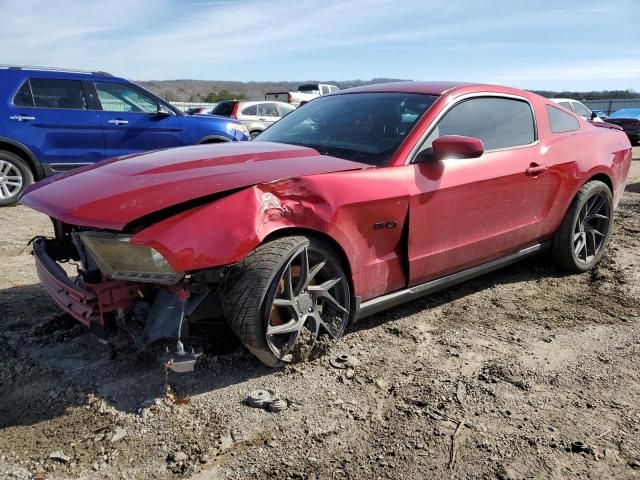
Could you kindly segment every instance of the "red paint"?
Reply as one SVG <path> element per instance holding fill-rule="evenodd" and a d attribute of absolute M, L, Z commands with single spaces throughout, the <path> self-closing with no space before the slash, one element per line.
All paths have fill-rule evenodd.
<path fill-rule="evenodd" d="M 476 158 L 480 156 L 484 153 L 484 149 L 483 142 L 479 139 L 455 135 L 444 135 L 434 140 L 432 144 L 433 152 L 435 159 L 445 159 L 449 157 L 458 158 Z"/>
<path fill-rule="evenodd" d="M 622 131 L 595 126 L 577 116 L 580 130 L 552 135 L 544 106 L 551 103 L 542 97 L 512 88 L 483 85 L 414 82 L 362 87 L 337 94 L 367 91 L 418 92 L 441 95 L 405 140 L 387 167 L 369 168 L 365 165 L 320 155 L 312 149 L 256 142 L 175 149 L 113 161 L 34 186 L 25 196 L 23 202 L 67 223 L 118 230 L 144 215 L 200 197 L 235 189 L 229 194 L 161 220 L 135 234 L 133 242 L 152 246 L 164 255 L 176 271 L 190 271 L 238 262 L 269 236 L 280 231 L 305 231 L 323 235 L 335 242 L 347 258 L 356 294 L 363 300 L 476 265 L 550 238 L 558 227 L 577 190 L 594 175 L 604 175 L 613 186 L 614 203 L 620 200 L 631 160 L 631 146 Z M 526 147 L 485 152 L 477 158 L 457 159 L 449 158 L 416 164 L 406 164 L 413 149 L 441 112 L 462 96 L 474 93 L 504 93 L 529 100 L 535 112 L 538 140 Z M 397 222 L 397 228 L 373 229 L 378 222 Z M 479 145 L 466 141 L 466 150 L 477 153 Z"/>

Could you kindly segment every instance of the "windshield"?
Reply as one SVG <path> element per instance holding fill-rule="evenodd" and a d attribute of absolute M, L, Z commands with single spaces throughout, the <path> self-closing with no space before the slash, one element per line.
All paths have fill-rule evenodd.
<path fill-rule="evenodd" d="M 305 84 L 299 86 L 298 89 L 299 92 L 308 92 L 319 91 L 319 85 L 317 84 Z"/>
<path fill-rule="evenodd" d="M 308 103 L 286 116 L 259 135 L 255 140 L 285 143 L 312 148 L 323 154 L 378 166 L 385 165 L 394 154 L 408 134 L 437 97 L 433 95 L 398 93 L 355 93 L 320 97 Z"/>

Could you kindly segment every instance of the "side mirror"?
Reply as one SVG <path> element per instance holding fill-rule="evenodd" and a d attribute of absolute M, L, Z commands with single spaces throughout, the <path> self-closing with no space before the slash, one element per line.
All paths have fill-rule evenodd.
<path fill-rule="evenodd" d="M 476 158 L 481 156 L 484 152 L 484 148 L 482 140 L 476 138 L 456 135 L 445 135 L 434 140 L 431 147 L 419 153 L 415 161 L 417 163 L 435 160 L 440 160 L 449 158 L 464 159 Z"/>
<path fill-rule="evenodd" d="M 590 116 L 591 118 L 589 119 L 594 120 L 597 118 L 598 118 L 598 117 L 597 113 L 592 111 Z"/>
<path fill-rule="evenodd" d="M 156 111 L 157 116 L 164 117 L 169 116 L 173 114 L 168 108 L 161 104 L 158 104 L 157 111 L 157 113 Z"/>

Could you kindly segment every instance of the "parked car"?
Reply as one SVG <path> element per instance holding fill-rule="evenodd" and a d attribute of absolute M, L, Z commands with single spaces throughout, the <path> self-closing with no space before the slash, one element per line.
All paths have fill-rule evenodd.
<path fill-rule="evenodd" d="M 619 126 L 592 123 L 533 93 L 505 87 L 469 84 L 412 82 L 360 87 L 316 99 L 276 123 L 250 142 L 152 152 L 124 160 L 118 159 L 34 185 L 22 196 L 23 203 L 53 218 L 55 238 L 37 238 L 32 245 L 41 283 L 63 310 L 105 337 L 119 324 L 142 322 L 146 330 L 138 343 L 147 345 L 164 337 L 179 338 L 173 364 L 192 365 L 196 356 L 188 353 L 185 325 L 223 317 L 247 348 L 268 366 L 291 361 L 298 341 L 311 347 L 320 333 L 339 338 L 352 321 L 548 249 L 559 266 L 571 272 L 583 272 L 597 265 L 610 239 L 612 214 L 622 195 L 632 156 L 631 145 Z M 80 276 L 71 280 L 57 262 L 78 261 Z"/>
<path fill-rule="evenodd" d="M 246 126 L 250 134 L 251 138 L 253 138 L 275 122 L 295 109 L 292 105 L 282 102 L 254 101 L 245 101 L 232 100 L 220 102 L 212 111 L 211 114 L 236 119 Z"/>
<path fill-rule="evenodd" d="M 608 116 L 606 122 L 620 126 L 628 136 L 630 141 L 635 145 L 640 139 L 640 108 L 632 108 L 630 109 L 622 109 L 615 112 Z"/>
<path fill-rule="evenodd" d="M 551 100 L 574 112 L 584 118 L 590 120 L 598 122 L 603 121 L 595 112 L 593 112 L 580 102 L 576 100 L 563 98 L 552 98 Z"/>
<path fill-rule="evenodd" d="M 594 114 L 599 118 L 603 120 L 604 120 L 608 117 L 606 113 L 603 110 L 595 109 L 590 111 Z"/>
<path fill-rule="evenodd" d="M 279 101 L 291 104 L 297 107 L 319 96 L 325 95 L 339 91 L 338 87 L 334 85 L 312 83 L 300 85 L 296 91 L 267 93 L 264 100 Z"/>
<path fill-rule="evenodd" d="M 214 105 L 207 107 L 193 107 L 189 108 L 184 112 L 188 115 L 210 115 L 214 108 L 215 108 L 215 103 Z"/>
<path fill-rule="evenodd" d="M 47 68 L 4 66 L 0 68 L 0 162 L 3 169 L 3 183 L 0 189 L 0 206 L 14 204 L 24 189 L 35 180 L 107 158 L 163 148 L 204 143 L 245 140 L 249 138 L 247 129 L 237 121 L 210 117 L 185 116 L 181 111 L 145 89 L 126 80 L 101 72 L 87 72 Z"/>

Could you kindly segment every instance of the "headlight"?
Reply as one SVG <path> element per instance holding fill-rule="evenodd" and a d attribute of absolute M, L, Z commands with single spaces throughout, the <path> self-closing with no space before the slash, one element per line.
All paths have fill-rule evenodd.
<path fill-rule="evenodd" d="M 244 135 L 249 136 L 249 132 L 247 127 L 245 125 L 241 124 L 230 123 L 229 125 L 231 129 L 238 131 L 244 134 Z"/>
<path fill-rule="evenodd" d="M 82 243 L 103 273 L 110 279 L 126 280 L 142 282 L 165 284 L 173 284 L 182 278 L 183 274 L 175 271 L 158 251 L 150 247 L 130 244 L 130 236 L 124 235 L 119 235 L 97 232 L 84 232 L 79 234 Z"/>

